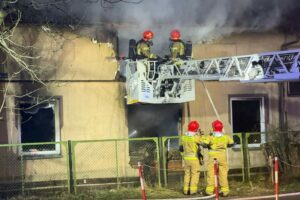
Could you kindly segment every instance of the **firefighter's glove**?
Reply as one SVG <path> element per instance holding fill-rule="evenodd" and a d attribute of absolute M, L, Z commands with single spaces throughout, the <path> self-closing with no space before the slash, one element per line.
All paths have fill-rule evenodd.
<path fill-rule="evenodd" d="M 184 152 L 183 145 L 180 145 L 179 148 L 179 150 L 181 153 Z"/>
<path fill-rule="evenodd" d="M 235 145 L 235 143 L 231 143 L 233 144 L 228 144 L 227 146 L 228 148 L 236 146 Z"/>
<path fill-rule="evenodd" d="M 199 129 L 197 134 L 200 136 L 204 136 L 204 131 L 202 131 Z"/>

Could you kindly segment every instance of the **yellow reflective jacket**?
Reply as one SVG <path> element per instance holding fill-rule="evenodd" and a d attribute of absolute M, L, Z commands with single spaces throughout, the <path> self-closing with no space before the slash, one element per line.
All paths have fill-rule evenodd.
<path fill-rule="evenodd" d="M 136 51 L 137 57 L 138 59 L 151 58 L 157 58 L 157 56 L 156 55 L 151 53 L 150 50 L 150 44 L 145 41 L 142 40 L 137 43 L 137 53 Z"/>
<path fill-rule="evenodd" d="M 209 152 L 225 152 L 225 151 L 228 147 L 229 146 L 233 145 L 234 143 L 233 139 L 227 135 L 223 134 L 222 134 L 218 137 L 217 137 L 213 135 L 206 136 L 202 136 L 200 140 L 201 140 L 201 144 L 204 144 L 208 146 L 209 150 Z"/>
<path fill-rule="evenodd" d="M 183 145 L 183 156 L 184 160 L 198 160 L 198 156 L 197 153 L 201 140 L 200 136 L 199 136 L 195 134 L 190 133 L 192 132 L 187 132 L 182 136 L 181 137 L 181 142 L 180 140 L 182 147 Z"/>
<path fill-rule="evenodd" d="M 7 12 L 3 11 L 5 10 L 0 9 L 0 26 L 4 21 L 5 17 L 7 16 Z"/>
<path fill-rule="evenodd" d="M 183 42 L 184 41 L 178 40 L 180 41 L 175 41 L 170 44 L 170 55 L 171 53 L 170 57 L 173 58 L 182 58 L 185 54 L 185 46 Z"/>

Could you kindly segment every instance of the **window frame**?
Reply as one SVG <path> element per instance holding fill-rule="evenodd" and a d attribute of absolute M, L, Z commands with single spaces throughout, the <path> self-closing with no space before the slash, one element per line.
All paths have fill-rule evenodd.
<path fill-rule="evenodd" d="M 61 103 L 62 99 L 59 97 L 52 97 L 50 98 L 46 98 L 48 103 L 53 105 L 54 116 L 55 132 L 55 141 L 51 142 L 41 142 L 35 144 L 41 144 L 54 144 L 55 146 L 55 150 L 50 150 L 42 151 L 36 150 L 38 151 L 23 151 L 23 144 L 30 144 L 34 145 L 35 143 L 22 143 L 22 139 L 21 134 L 22 134 L 21 123 L 21 114 L 19 109 L 18 113 L 18 117 L 19 116 L 17 121 L 18 123 L 18 136 L 19 144 L 22 144 L 20 148 L 19 149 L 19 155 L 25 156 L 30 158 L 34 158 L 43 157 L 41 158 L 48 157 L 56 157 L 61 155 L 61 143 L 60 145 L 61 139 L 61 127 L 62 123 L 61 118 L 61 110 L 62 108 Z M 24 101 L 19 101 L 19 104 L 27 103 L 31 103 L 35 104 L 35 101 L 26 100 Z"/>
<path fill-rule="evenodd" d="M 257 144 L 248 144 L 248 147 L 251 148 L 257 148 L 261 146 L 261 144 L 267 143 L 266 142 L 266 124 L 267 120 L 266 115 L 267 114 L 266 109 L 266 96 L 264 95 L 259 95 L 255 96 L 251 95 L 246 95 L 240 96 L 230 95 L 229 98 L 229 103 L 231 130 L 232 133 L 235 134 L 233 131 L 233 117 L 232 102 L 234 101 L 259 100 L 260 106 L 260 126 L 261 132 L 260 130 L 261 135 L 260 140 L 261 138 L 261 142 Z M 237 148 L 241 148 L 241 144 L 237 144 L 233 147 Z"/>

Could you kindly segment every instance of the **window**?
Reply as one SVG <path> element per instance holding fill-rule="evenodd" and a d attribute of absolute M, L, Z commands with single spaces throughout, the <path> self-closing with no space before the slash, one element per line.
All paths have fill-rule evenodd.
<path fill-rule="evenodd" d="M 297 82 L 288 82 L 288 96 L 300 96 L 300 83 L 299 81 Z"/>
<path fill-rule="evenodd" d="M 140 137 L 150 137 L 173 136 L 178 136 L 178 130 L 182 114 L 182 104 L 133 104 L 127 106 L 127 110 L 128 128 L 129 136 L 127 136 L 131 138 Z"/>
<path fill-rule="evenodd" d="M 61 99 L 54 98 L 44 103 L 28 102 L 20 102 L 20 108 L 19 115 L 20 113 L 19 121 L 20 139 L 21 143 L 36 143 L 55 142 L 59 142 L 60 138 L 59 101 Z M 46 155 L 56 155 L 60 154 L 60 144 L 43 144 L 41 145 L 23 145 L 22 150 L 23 155 L 35 156 Z"/>
<path fill-rule="evenodd" d="M 230 100 L 231 115 L 232 131 L 234 133 L 258 133 L 256 134 L 252 134 L 248 137 L 248 141 L 249 147 L 259 147 L 261 143 L 265 143 L 265 113 L 264 97 L 231 97 Z M 234 139 L 237 144 L 241 144 L 240 138 L 235 134 Z M 263 134 L 257 134 L 261 132 Z M 236 146 L 239 147 L 239 145 Z"/>

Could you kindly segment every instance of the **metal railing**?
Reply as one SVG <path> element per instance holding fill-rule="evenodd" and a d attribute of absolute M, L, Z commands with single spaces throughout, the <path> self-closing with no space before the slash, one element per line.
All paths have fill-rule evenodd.
<path fill-rule="evenodd" d="M 118 188 L 124 184 L 133 184 L 138 182 L 138 176 L 137 169 L 139 161 L 152 167 L 155 170 L 144 170 L 145 174 L 145 178 L 148 184 L 161 185 L 160 174 L 158 138 L 135 138 L 133 139 L 112 139 L 104 140 L 82 141 L 72 141 L 71 147 L 72 151 L 72 168 L 74 183 L 74 189 L 76 194 L 77 188 L 100 186 L 112 186 Z"/>
<path fill-rule="evenodd" d="M 179 177 L 182 179 L 183 172 L 182 159 L 179 149 L 179 136 L 170 136 L 172 137 L 150 138 L 112 139 L 100 140 L 66 141 L 58 142 L 17 144 L 4 144 L 0 145 L 0 161 L 2 168 L 0 171 L 0 198 L 19 194 L 23 195 L 27 195 L 37 192 L 53 190 L 67 191 L 73 193 L 87 189 L 102 188 L 114 188 L 118 189 L 123 186 L 139 186 L 138 169 L 138 162 L 142 162 L 145 181 L 147 186 L 161 186 L 163 181 L 165 187 L 171 182 L 173 176 L 177 183 Z M 264 161 L 261 166 L 267 168 L 269 163 L 266 159 L 269 155 L 273 156 L 278 155 L 280 160 L 291 165 L 295 165 L 295 163 L 289 162 L 281 147 L 281 149 L 272 143 L 282 142 L 278 139 L 274 139 L 270 142 L 260 145 L 264 140 L 265 133 L 234 133 L 233 136 L 237 145 L 229 152 L 230 168 L 240 170 L 243 181 L 249 181 L 255 173 L 251 170 L 257 166 L 254 153 L 258 152 Z M 201 170 L 205 178 L 206 167 L 204 164 Z M 295 135 L 295 134 L 281 134 L 281 136 L 288 137 Z M 204 157 L 207 156 L 206 150 L 204 150 Z M 288 169 L 287 164 L 284 168 Z"/>
<path fill-rule="evenodd" d="M 31 192 L 33 189 L 36 190 L 56 189 L 69 190 L 68 163 L 67 157 L 68 153 L 67 142 L 48 142 L 46 143 L 14 144 L 10 144 L 0 145 L 0 162 L 2 167 L 0 174 L 0 194 L 13 195 L 20 194 L 24 195 Z M 59 154 L 50 154 L 56 146 L 59 146 Z M 45 152 L 47 152 L 47 157 Z"/>
<path fill-rule="evenodd" d="M 159 154 L 158 138 L 135 138 L 133 139 L 117 139 L 99 140 L 77 141 L 50 142 L 42 143 L 4 144 L 0 145 L 0 161 L 2 168 L 0 175 L 0 198 L 17 195 L 27 195 L 37 191 L 48 190 L 61 190 L 76 193 L 79 189 L 101 187 L 109 187 L 118 188 L 122 185 L 138 184 L 137 162 L 140 161 L 146 165 L 151 167 L 151 170 L 144 169 L 146 182 L 150 185 L 161 185 Z"/>
<path fill-rule="evenodd" d="M 241 169 L 241 176 L 243 181 L 249 181 L 251 176 L 250 170 L 258 167 L 267 168 L 268 164 L 266 160 L 260 164 L 262 166 L 256 166 L 251 163 L 251 157 L 249 152 L 262 152 L 263 150 L 260 146 L 265 140 L 265 133 L 234 133 L 232 134 L 236 144 L 234 148 L 228 153 L 228 158 L 231 164 L 233 162 L 238 163 L 238 167 L 232 165 L 231 168 L 236 169 Z M 161 140 L 162 164 L 163 178 L 164 185 L 167 186 L 168 184 L 169 174 L 175 173 L 183 175 L 183 167 L 179 165 L 182 159 L 181 155 L 179 151 L 179 136 L 172 136 L 170 137 L 162 137 Z M 201 168 L 205 180 L 206 174 L 206 162 L 204 164 Z M 206 161 L 207 150 L 203 149 L 203 153 Z M 170 168 L 170 162 L 174 162 L 177 161 L 177 163 L 175 163 Z M 239 158 L 239 161 L 235 161 L 235 157 Z M 252 173 L 253 175 L 256 173 Z"/>

